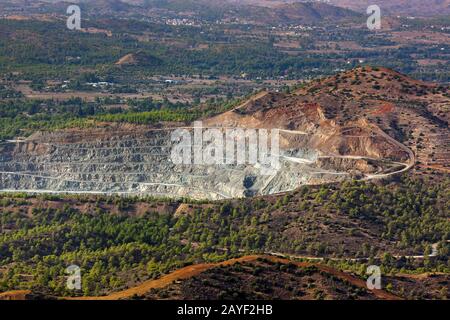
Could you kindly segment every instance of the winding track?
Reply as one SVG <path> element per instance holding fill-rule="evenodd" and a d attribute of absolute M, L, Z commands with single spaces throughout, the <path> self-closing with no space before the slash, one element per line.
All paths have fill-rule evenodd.
<path fill-rule="evenodd" d="M 414 152 L 410 149 L 398 141 L 393 138 L 377 127 L 367 122 L 367 125 L 371 127 L 374 131 L 398 147 L 409 155 L 409 161 L 405 164 L 405 168 L 399 171 L 391 173 L 385 174 L 372 175 L 368 175 L 368 180 L 373 179 L 379 179 L 386 178 L 395 174 L 395 175 L 406 172 L 413 168 L 415 166 L 416 160 L 416 156 Z"/>
<path fill-rule="evenodd" d="M 291 259 L 302 259 L 314 261 L 323 261 L 326 259 L 322 257 L 318 257 L 299 255 L 295 255 L 277 252 L 269 252 L 264 253 L 273 256 Z M 393 258 L 397 259 L 406 258 L 406 259 L 419 260 L 425 259 L 427 257 L 431 258 L 433 257 L 437 257 L 439 253 L 438 248 L 439 243 L 435 243 L 431 246 L 433 251 L 428 255 L 422 254 L 424 255 L 411 255 L 407 256 L 397 255 L 393 255 Z M 327 257 L 326 260 L 339 261 L 352 261 L 350 262 L 366 261 L 370 260 L 370 257 L 356 258 L 333 258 Z M 450 243 L 450 240 L 446 241 Z M 379 258 L 381 257 L 376 257 Z"/>

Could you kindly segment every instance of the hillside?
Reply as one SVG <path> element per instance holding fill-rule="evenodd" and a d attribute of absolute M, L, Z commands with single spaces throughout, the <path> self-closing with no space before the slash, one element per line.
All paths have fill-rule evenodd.
<path fill-rule="evenodd" d="M 448 275 L 439 273 L 433 274 L 428 273 L 414 275 L 400 274 L 387 276 L 384 280 L 390 287 L 390 292 L 383 290 L 368 290 L 364 279 L 347 272 L 343 272 L 331 267 L 309 262 L 299 262 L 265 255 L 267 256 L 246 256 L 217 263 L 202 264 L 194 265 L 182 268 L 155 280 L 150 280 L 123 291 L 115 292 L 106 296 L 100 296 L 66 299 L 95 300 L 216 300 L 222 299 L 227 300 L 239 299 L 246 300 L 271 300 L 275 299 L 290 300 L 358 300 L 443 299 L 448 297 L 448 284 L 450 279 Z M 58 299 L 58 297 L 33 293 L 29 290 L 0 292 L 0 300 L 23 300 Z"/>
<path fill-rule="evenodd" d="M 304 187 L 297 191 L 283 195 L 214 202 L 185 202 L 166 199 L 80 195 L 62 196 L 50 195 L 0 194 L 0 231 L 0 291 L 32 289 L 33 295 L 58 296 L 74 296 L 73 292 L 66 290 L 66 266 L 75 263 L 83 269 L 83 291 L 75 294 L 79 296 L 99 296 L 127 290 L 144 286 L 144 292 L 138 291 L 139 296 L 147 292 L 146 283 L 168 285 L 173 281 L 153 282 L 187 266 L 199 265 L 188 270 L 205 270 L 211 268 L 208 264 L 250 254 L 270 254 L 294 259 L 307 258 L 323 264 L 326 257 L 334 269 L 350 271 L 360 277 L 364 276 L 367 263 L 381 265 L 387 274 L 404 274 L 401 279 L 393 279 L 392 283 L 404 283 L 405 291 L 395 293 L 410 299 L 421 295 L 429 297 L 442 293 L 442 277 L 420 277 L 416 286 L 412 277 L 416 272 L 448 273 L 449 243 L 441 240 L 447 239 L 450 229 L 448 218 L 448 194 L 450 178 L 443 182 L 415 177 L 409 178 L 404 177 L 393 182 L 381 184 L 349 182 L 335 185 Z M 52 272 L 54 277 L 41 277 Z M 438 251 L 432 253 L 431 246 Z M 251 293 L 251 286 L 246 292 Z"/>
<path fill-rule="evenodd" d="M 450 14 L 450 0 L 429 0 L 425 1 L 419 0 L 380 0 L 376 2 L 385 13 L 392 15 L 400 15 L 423 16 L 444 16 Z M 368 0 L 331 0 L 332 4 L 348 8 L 360 12 L 365 12 L 368 6 L 373 4 L 373 2 Z"/>
<path fill-rule="evenodd" d="M 450 116 L 449 111 L 450 99 L 448 87 L 417 81 L 399 73 L 385 68 L 361 68 L 326 79 L 318 81 L 308 87 L 297 92 L 301 96 L 312 93 L 319 97 L 326 96 L 338 97 L 341 101 L 353 101 L 353 103 L 342 103 L 339 109 L 328 106 L 323 110 L 332 120 L 342 123 L 357 119 L 365 119 L 408 147 L 416 154 L 417 162 L 420 168 L 432 167 L 448 172 L 449 167 L 450 133 L 449 128 Z"/>
<path fill-rule="evenodd" d="M 264 25 L 291 24 L 297 25 L 300 24 L 314 24 L 323 23 L 329 21 L 338 22 L 343 20 L 356 19 L 362 18 L 362 16 L 356 12 L 329 5 L 328 3 L 314 2 L 309 2 L 305 3 L 299 2 L 295 3 L 281 4 L 270 8 L 260 7 L 249 7 L 247 13 L 240 19 L 249 19 L 255 23 Z"/>
<path fill-rule="evenodd" d="M 158 15 L 182 17 L 187 18 L 197 18 L 209 21 L 223 20 L 239 22 L 250 22 L 260 25 L 315 24 L 325 21 L 331 21 L 335 22 L 344 19 L 356 18 L 362 15 L 350 10 L 319 2 L 300 2 L 294 3 L 276 2 L 268 7 L 266 3 L 241 2 L 237 1 L 183 0 L 149 0 L 145 1 L 137 0 L 80 0 L 74 2 L 80 5 L 83 12 L 90 16 L 105 16 L 118 14 L 126 16 L 145 16 L 150 17 Z M 37 12 L 42 11 L 56 14 L 64 11 L 70 3 L 64 0 L 59 1 L 38 1 L 33 7 Z M 12 3 L 8 3 L 8 8 L 26 5 L 25 0 L 12 0 Z"/>
<path fill-rule="evenodd" d="M 316 80 L 304 86 L 292 94 L 271 93 L 250 101 L 240 107 L 206 121 L 210 126 L 229 126 L 281 128 L 306 132 L 310 134 L 307 144 L 328 154 L 357 156 L 381 159 L 385 158 L 408 163 L 410 167 L 415 164 L 416 156 L 420 166 L 430 166 L 443 170 L 448 170 L 450 140 L 449 121 L 449 112 L 450 99 L 447 87 L 420 82 L 388 69 L 382 68 L 361 67 L 332 77 Z"/>
<path fill-rule="evenodd" d="M 220 265 L 184 279 L 179 279 L 162 288 L 153 288 L 143 295 L 133 295 L 131 299 L 139 299 L 212 300 L 220 299 L 269 300 L 275 299 L 290 300 L 365 300 L 382 299 L 395 300 L 405 298 L 410 298 L 413 294 L 415 299 L 440 299 L 448 296 L 447 286 L 449 279 L 448 275 L 425 275 L 414 276 L 400 275 L 387 277 L 384 281 L 392 286 L 392 294 L 382 290 L 368 291 L 364 280 L 348 273 L 341 272 L 326 266 L 309 263 L 301 263 L 267 256 L 257 257 L 257 259 L 239 262 L 231 265 Z"/>

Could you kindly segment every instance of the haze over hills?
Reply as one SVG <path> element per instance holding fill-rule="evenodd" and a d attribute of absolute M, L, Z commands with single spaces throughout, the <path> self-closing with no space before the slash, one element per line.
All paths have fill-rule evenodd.
<path fill-rule="evenodd" d="M 254 15 L 252 15 L 252 9 L 249 9 L 250 17 L 254 17 L 253 20 L 264 24 L 271 24 L 275 22 L 281 23 L 304 24 L 311 24 L 321 22 L 331 21 L 336 22 L 349 19 L 357 19 L 361 17 L 361 15 L 349 10 L 340 8 L 323 3 L 318 2 L 310 3 L 305 3 L 298 2 L 294 3 L 284 4 L 275 7 L 256 10 Z"/>
<path fill-rule="evenodd" d="M 425 1 L 419 0 L 380 0 L 375 3 L 369 0 L 228 0 L 228 2 L 238 4 L 248 4 L 260 6 L 275 7 L 285 4 L 317 2 L 347 8 L 365 14 L 368 6 L 375 4 L 379 5 L 383 12 L 390 15 L 402 15 L 425 16 L 444 16 L 450 13 L 450 0 L 429 0 Z"/>
<path fill-rule="evenodd" d="M 81 0 L 72 2 L 79 4 L 82 10 L 90 15 L 104 15 L 120 13 L 127 15 L 137 15 L 150 16 L 156 14 L 175 14 L 180 17 L 194 17 L 212 21 L 226 19 L 233 21 L 251 22 L 263 25 L 314 23 L 326 21 L 336 21 L 358 17 L 358 14 L 347 9 L 340 8 L 321 2 L 308 2 L 304 3 L 278 2 L 270 8 L 263 4 L 250 2 L 191 0 L 168 0 L 164 1 L 158 0 L 135 1 L 121 0 L 98 0 L 92 1 Z M 33 8 L 38 8 L 54 13 L 64 13 L 70 2 L 57 0 L 53 1 L 38 1 L 33 4 Z M 10 0 L 18 6 L 27 6 L 26 0 Z"/>
<path fill-rule="evenodd" d="M 445 16 L 450 14 L 450 0 L 425 0 L 427 1 L 419 0 L 380 0 L 375 3 L 380 6 L 381 10 L 387 14 L 392 15 L 430 16 Z M 365 12 L 368 6 L 374 4 L 374 1 L 364 0 L 330 0 L 329 2 L 334 5 L 340 6 L 360 12 Z"/>
<path fill-rule="evenodd" d="M 134 11 L 139 14 L 138 8 L 147 10 L 152 9 L 159 9 L 172 10 L 177 12 L 193 10 L 198 14 L 202 14 L 201 10 L 208 11 L 213 11 L 217 15 L 222 15 L 229 10 L 235 10 L 238 8 L 248 10 L 261 10 L 261 8 L 270 8 L 276 10 L 291 7 L 292 4 L 298 4 L 302 8 L 315 7 L 319 5 L 323 8 L 326 6 L 336 6 L 353 10 L 359 13 L 366 14 L 367 6 L 374 4 L 368 0 L 319 0 L 315 1 L 307 0 L 227 0 L 223 1 L 213 0 L 102 0 L 77 0 L 69 2 L 62 0 L 40 0 L 31 2 L 28 0 L 6 0 L 3 5 L 22 7 L 35 8 L 42 6 L 48 10 L 53 9 L 49 6 L 44 6 L 49 3 L 55 9 L 66 7 L 71 3 L 76 3 L 81 5 L 90 10 L 101 10 L 96 13 L 104 13 L 108 11 L 117 12 L 127 12 Z M 450 14 L 450 0 L 430 0 L 426 1 L 418 0 L 381 0 L 376 3 L 381 7 L 383 13 L 389 15 L 432 16 L 445 16 Z M 239 11 L 234 12 L 239 14 Z"/>

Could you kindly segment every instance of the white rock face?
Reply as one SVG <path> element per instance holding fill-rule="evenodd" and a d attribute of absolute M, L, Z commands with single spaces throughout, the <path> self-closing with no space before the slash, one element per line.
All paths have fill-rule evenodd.
<path fill-rule="evenodd" d="M 211 165 L 173 164 L 171 157 L 171 150 L 173 146 L 169 130 L 149 130 L 145 132 L 119 132 L 85 133 L 78 135 L 71 132 L 43 133 L 21 142 L 16 141 L 0 145 L 0 191 L 15 191 L 61 193 L 85 193 L 147 195 L 171 197 L 185 197 L 211 200 L 273 194 L 295 189 L 304 184 L 338 181 L 350 178 L 348 173 L 328 168 L 320 169 L 317 159 L 319 155 L 316 151 L 303 148 L 294 149 L 284 146 L 280 152 L 280 169 L 269 175 L 262 174 L 258 164 L 232 165 Z"/>

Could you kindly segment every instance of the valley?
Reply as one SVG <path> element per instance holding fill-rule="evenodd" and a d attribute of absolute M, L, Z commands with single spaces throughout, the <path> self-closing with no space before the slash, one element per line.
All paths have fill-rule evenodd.
<path fill-rule="evenodd" d="M 380 1 L 381 29 L 368 29 L 367 1 L 347 0 L 317 1 L 277 0 L 80 0 L 81 30 L 67 27 L 67 3 L 59 0 L 5 0 L 0 2 L 0 300 L 146 300 L 201 301 L 291 300 L 286 306 L 298 307 L 301 300 L 449 300 L 450 250 L 450 53 L 449 1 Z M 370 289 L 368 282 L 372 267 L 380 271 L 381 289 Z M 70 285 L 75 276 L 80 286 Z"/>

